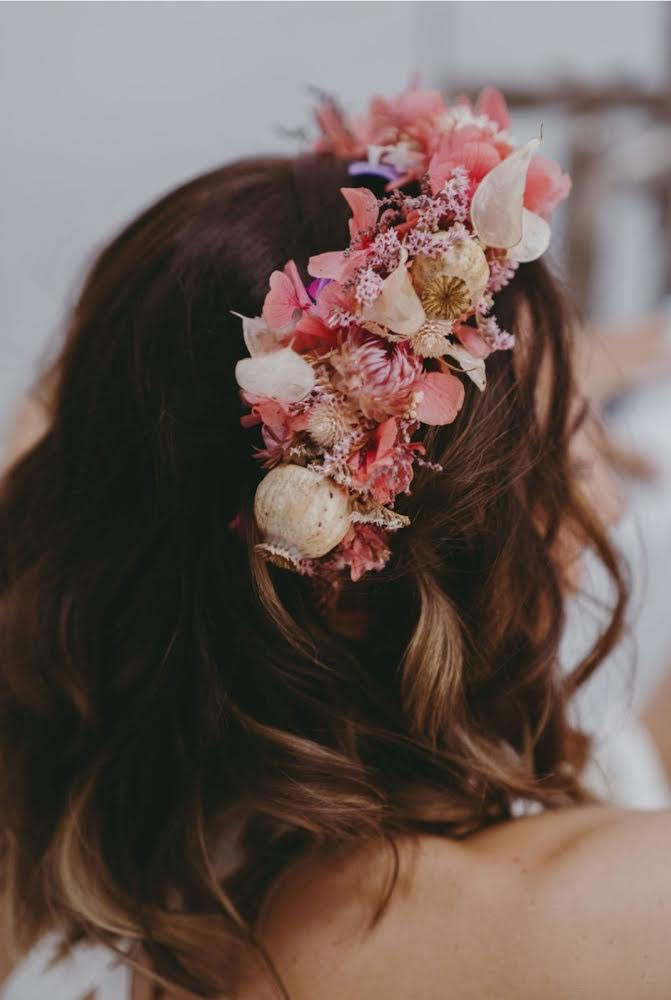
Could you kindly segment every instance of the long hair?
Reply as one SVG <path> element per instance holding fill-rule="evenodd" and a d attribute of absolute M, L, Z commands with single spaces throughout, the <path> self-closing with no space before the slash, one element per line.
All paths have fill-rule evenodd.
<path fill-rule="evenodd" d="M 488 389 L 467 388 L 465 406 L 451 426 L 426 431 L 427 457 L 444 471 L 421 470 L 399 508 L 413 523 L 393 537 L 394 555 L 387 568 L 343 589 L 339 612 L 365 611 L 365 627 L 350 633 L 322 612 L 310 580 L 271 566 L 257 555 L 252 502 L 262 471 L 253 456 L 257 432 L 243 428 L 233 365 L 245 352 L 236 312 L 259 314 L 270 273 L 293 257 L 305 277 L 308 256 L 346 244 L 348 211 L 338 189 L 348 183 L 345 161 L 312 155 L 240 162 L 203 175 L 164 197 L 137 218 L 98 255 L 74 308 L 55 368 L 53 397 L 46 432 L 5 472 L 0 491 L 0 840 L 6 897 L 18 949 L 27 948 L 47 929 L 127 947 L 130 959 L 142 955 L 161 980 L 201 996 L 229 995 L 239 955 L 257 949 L 253 923 L 270 884 L 291 863 L 316 847 L 429 832 L 457 838 L 509 817 L 520 797 L 552 809 L 588 799 L 579 779 L 588 741 L 568 723 L 568 700 L 614 645 L 623 619 L 624 589 L 617 560 L 597 519 L 579 496 L 568 454 L 576 394 L 571 363 L 571 320 L 554 279 L 542 263 L 525 264 L 497 299 L 497 319 L 518 337 L 518 347 L 488 360 Z M 557 545 L 567 531 L 597 551 L 616 583 L 614 610 L 593 650 L 568 674 L 557 665 L 566 591 Z M 216 849 L 238 830 L 237 848 L 223 862 Z M 548 398 L 538 406 L 540 371 Z"/>

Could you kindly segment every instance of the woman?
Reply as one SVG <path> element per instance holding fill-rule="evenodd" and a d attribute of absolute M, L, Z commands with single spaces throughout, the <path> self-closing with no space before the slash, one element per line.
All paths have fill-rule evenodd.
<path fill-rule="evenodd" d="M 360 135 L 329 106 L 321 108 L 322 147 L 296 159 L 252 159 L 208 173 L 163 198 L 128 226 L 96 260 L 69 323 L 46 427 L 5 473 L 0 500 L 3 650 L 0 693 L 3 865 L 8 933 L 18 956 L 50 932 L 67 945 L 112 947 L 138 972 L 133 995 L 320 998 L 662 998 L 671 986 L 667 939 L 669 815 L 617 811 L 595 801 L 580 782 L 589 747 L 566 717 L 571 697 L 616 643 L 622 624 L 625 586 L 605 529 L 617 506 L 572 366 L 572 326 L 561 293 L 537 253 L 548 234 L 539 221 L 568 189 L 560 173 L 508 143 L 503 102 L 490 90 L 475 109 L 446 110 L 436 95 L 418 92 L 373 105 Z M 594 650 L 567 675 L 557 667 L 566 596 L 578 583 L 580 550 L 594 548 L 613 578 L 615 603 Z M 423 224 L 456 177 L 462 196 Z M 85 977 L 60 984 L 67 1000 L 98 985 Z M 332 423 L 317 422 L 313 404 L 335 402 Z M 333 456 L 349 433 L 355 437 L 341 466 Z M 384 149 L 375 163 L 362 159 L 361 144 Z M 534 233 L 496 236 L 519 220 Z M 123 996 L 111 971 L 105 996 Z"/>

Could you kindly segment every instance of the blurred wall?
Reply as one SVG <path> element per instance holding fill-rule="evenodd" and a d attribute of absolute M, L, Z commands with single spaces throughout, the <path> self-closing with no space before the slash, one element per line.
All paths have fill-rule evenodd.
<path fill-rule="evenodd" d="M 549 3 L 418 3 L 396 2 L 84 3 L 5 3 L 0 6 L 0 130 L 4 147 L 0 172 L 0 429 L 31 376 L 39 356 L 59 328 L 93 251 L 145 203 L 182 180 L 221 161 L 248 153 L 297 148 L 276 130 L 309 124 L 309 83 L 338 94 L 347 106 L 356 107 L 373 91 L 393 92 L 403 86 L 414 69 L 422 70 L 428 83 L 449 87 L 453 81 L 539 84 L 562 73 L 595 80 L 622 74 L 655 84 L 666 74 L 665 4 L 635 2 Z M 535 121 L 519 125 L 520 138 L 538 129 Z"/>

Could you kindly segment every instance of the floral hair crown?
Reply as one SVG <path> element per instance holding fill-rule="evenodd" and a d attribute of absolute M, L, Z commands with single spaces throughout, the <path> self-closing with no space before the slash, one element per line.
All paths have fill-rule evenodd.
<path fill-rule="evenodd" d="M 397 496 L 409 493 L 416 465 L 427 465 L 423 443 L 413 440 L 421 425 L 445 425 L 454 421 L 465 400 L 464 375 L 481 391 L 486 387 L 485 360 L 491 352 L 513 348 L 514 338 L 499 327 L 493 313 L 494 295 L 510 282 L 519 264 L 541 257 L 550 243 L 549 213 L 570 191 L 570 178 L 553 162 L 537 154 L 540 138 L 516 147 L 508 133 L 510 119 L 502 95 L 488 87 L 473 107 L 463 98 L 448 106 L 437 91 L 412 89 L 391 100 L 374 98 L 365 116 L 349 122 L 332 100 L 324 99 L 315 112 L 322 134 L 315 147 L 350 159 L 349 175 L 376 175 L 385 178 L 387 195 L 379 199 L 365 187 L 341 189 L 352 212 L 349 247 L 311 257 L 307 270 L 314 281 L 305 288 L 294 261 L 272 275 L 261 318 L 241 318 L 249 357 L 237 362 L 236 378 L 250 412 L 241 420 L 246 428 L 260 424 L 265 446 L 256 456 L 268 471 L 258 486 L 253 509 L 262 540 L 258 547 L 270 561 L 305 574 L 335 579 L 345 570 L 356 582 L 366 571 L 382 569 L 390 556 L 389 535 L 410 521 L 394 509 Z M 419 181 L 421 194 L 409 195 L 400 190 L 411 181 Z"/>

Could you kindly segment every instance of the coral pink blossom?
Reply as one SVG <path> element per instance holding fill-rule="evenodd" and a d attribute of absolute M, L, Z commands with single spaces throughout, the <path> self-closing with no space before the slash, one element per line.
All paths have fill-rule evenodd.
<path fill-rule="evenodd" d="M 353 251 L 330 251 L 311 257 L 308 263 L 308 273 L 314 278 L 325 278 L 343 283 L 353 276 L 358 269 L 365 265 L 369 253 L 365 250 L 355 250 Z"/>
<path fill-rule="evenodd" d="M 467 170 L 469 175 L 471 196 L 484 176 L 500 162 L 501 154 L 490 133 L 471 126 L 467 126 L 443 136 L 436 152 L 429 162 L 428 170 L 432 193 L 437 194 L 451 175 L 455 167 L 462 166 Z"/>
<path fill-rule="evenodd" d="M 417 417 L 420 421 L 429 425 L 438 426 L 452 423 L 463 405 L 465 393 L 463 382 L 454 375 L 444 372 L 431 372 L 424 375 L 421 381 L 421 386 L 423 397 L 417 409 Z"/>
<path fill-rule="evenodd" d="M 379 210 L 379 204 L 375 195 L 369 189 L 365 188 L 341 188 L 341 192 L 351 209 L 353 214 L 349 222 L 349 228 L 352 239 L 358 239 L 362 234 L 372 229 L 377 221 Z"/>
<path fill-rule="evenodd" d="M 265 447 L 256 451 L 256 458 L 261 461 L 264 467 L 271 467 L 284 458 L 284 450 L 296 432 L 305 428 L 306 420 L 305 414 L 292 414 L 288 406 L 277 400 L 242 392 L 243 399 L 251 408 L 251 412 L 241 418 L 242 426 L 248 428 L 261 424 L 261 431 Z"/>
<path fill-rule="evenodd" d="M 366 572 L 380 570 L 384 568 L 391 554 L 390 550 L 387 544 L 387 533 L 381 528 L 374 525 L 362 523 L 352 525 L 339 547 L 337 553 L 339 558 L 345 566 L 349 567 L 352 581 L 357 582 Z"/>
<path fill-rule="evenodd" d="M 562 171 L 558 163 L 538 154 L 532 158 L 528 169 L 524 199 L 526 208 L 544 218 L 548 219 L 558 202 L 566 198 L 571 190 L 571 177 Z"/>
<path fill-rule="evenodd" d="M 413 476 L 413 465 L 415 454 L 424 454 L 424 447 L 419 441 L 407 444 L 398 442 L 398 424 L 394 418 L 390 418 L 377 427 L 366 446 L 350 456 L 349 463 L 352 470 L 353 480 L 358 486 L 369 490 L 374 500 L 382 504 L 390 503 L 399 493 L 408 493 Z"/>
<path fill-rule="evenodd" d="M 446 107 L 441 92 L 430 90 L 408 90 L 389 100 L 380 97 L 372 98 L 368 113 L 358 118 L 355 124 L 356 135 L 363 145 L 386 145 L 398 141 L 400 132 L 417 138 L 421 135 L 425 140 L 436 134 L 436 119 Z"/>
<path fill-rule="evenodd" d="M 475 110 L 478 115 L 484 115 L 496 124 L 501 131 L 506 131 L 509 129 L 511 122 L 506 102 L 502 94 L 495 88 L 488 86 L 482 90 L 476 102 Z"/>
<path fill-rule="evenodd" d="M 404 343 L 393 343 L 356 327 L 341 347 L 339 352 L 332 354 L 330 361 L 336 372 L 334 383 L 338 389 L 354 401 L 365 417 L 375 420 L 384 420 L 387 416 L 403 415 L 410 409 L 422 370 L 421 362 Z"/>
<path fill-rule="evenodd" d="M 327 322 L 314 311 L 301 318 L 289 338 L 291 348 L 300 353 L 311 351 L 321 354 L 335 347 L 337 342 L 337 331 L 328 326 Z"/>
<path fill-rule="evenodd" d="M 365 153 L 365 145 L 353 135 L 342 110 L 333 100 L 326 99 L 315 108 L 315 118 L 323 136 L 315 144 L 315 151 L 320 152 L 332 152 L 339 156 L 347 158 L 355 158 Z"/>
<path fill-rule="evenodd" d="M 465 349 L 476 358 L 487 358 L 491 352 L 491 348 L 485 341 L 477 329 L 466 324 L 457 324 L 454 329 L 454 333 Z"/>
<path fill-rule="evenodd" d="M 276 271 L 271 274 L 270 281 L 270 290 L 266 296 L 262 314 L 263 318 L 270 330 L 281 331 L 292 325 L 297 315 L 311 307 L 312 303 L 303 285 L 294 261 L 289 261 L 282 272 Z"/>

